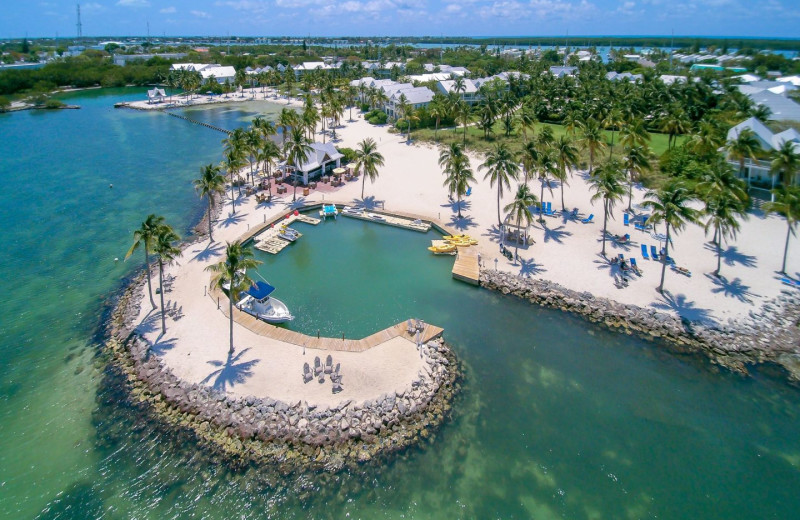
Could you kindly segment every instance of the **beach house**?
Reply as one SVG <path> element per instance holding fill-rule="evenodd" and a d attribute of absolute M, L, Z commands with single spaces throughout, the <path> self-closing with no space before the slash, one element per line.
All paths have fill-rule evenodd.
<path fill-rule="evenodd" d="M 728 143 L 736 140 L 740 133 L 746 129 L 752 131 L 761 146 L 761 152 L 755 160 L 748 158 L 744 159 L 744 169 L 740 168 L 739 159 L 728 155 L 727 160 L 734 168 L 740 178 L 744 179 L 749 187 L 765 190 L 770 190 L 780 183 L 778 175 L 770 172 L 770 154 L 778 149 L 787 141 L 792 142 L 796 152 L 800 154 L 800 132 L 794 129 L 789 129 L 779 133 L 774 133 L 755 117 L 751 117 L 728 130 L 727 139 Z M 792 183 L 798 184 L 798 174 L 796 173 Z"/>
<path fill-rule="evenodd" d="M 336 148 L 333 144 L 315 142 L 310 144 L 311 149 L 305 161 L 296 167 L 296 171 L 298 176 L 298 181 L 302 180 L 302 184 L 308 184 L 309 180 L 317 178 L 331 173 L 333 169 L 340 167 L 341 160 L 344 156 Z M 289 170 L 293 168 L 282 161 L 279 166 L 282 171 L 287 174 L 295 173 Z"/>

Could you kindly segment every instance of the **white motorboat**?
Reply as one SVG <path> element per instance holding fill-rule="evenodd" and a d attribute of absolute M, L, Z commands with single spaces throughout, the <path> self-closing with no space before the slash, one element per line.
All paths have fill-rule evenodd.
<path fill-rule="evenodd" d="M 294 229 L 290 227 L 285 226 L 281 228 L 281 229 L 278 235 L 281 238 L 290 242 L 296 241 L 301 235 Z"/>
<path fill-rule="evenodd" d="M 236 304 L 237 308 L 259 319 L 261 319 L 269 323 L 281 323 L 293 320 L 294 316 L 289 311 L 286 305 L 281 301 L 269 295 L 276 289 L 274 287 L 265 282 L 257 281 L 254 286 L 250 287 L 243 298 Z"/>

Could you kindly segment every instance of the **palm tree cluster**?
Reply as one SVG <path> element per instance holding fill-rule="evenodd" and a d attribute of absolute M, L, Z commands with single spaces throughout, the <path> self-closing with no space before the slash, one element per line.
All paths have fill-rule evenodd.
<path fill-rule="evenodd" d="M 155 253 L 159 269 L 159 288 L 161 312 L 162 335 L 166 333 L 166 321 L 163 282 L 163 276 L 164 266 L 172 263 L 180 254 L 180 250 L 176 244 L 180 241 L 180 237 L 175 232 L 172 227 L 165 223 L 165 217 L 150 214 L 142 224 L 133 232 L 134 242 L 125 256 L 126 261 L 141 246 L 145 256 L 145 264 L 149 298 L 153 309 L 157 308 L 152 295 L 150 263 L 150 252 Z"/>

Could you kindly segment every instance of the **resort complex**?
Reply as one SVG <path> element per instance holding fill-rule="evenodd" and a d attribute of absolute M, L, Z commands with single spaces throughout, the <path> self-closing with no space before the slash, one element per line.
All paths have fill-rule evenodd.
<path fill-rule="evenodd" d="M 34 264 L 38 279 L 25 272 L 9 290 L 9 301 L 25 307 L 3 333 L 16 334 L 4 397 L 26 392 L 27 371 L 52 371 L 72 383 L 68 392 L 29 390 L 30 409 L 64 409 L 53 444 L 70 457 L 52 457 L 30 414 L 8 419 L 0 434 L 46 446 L 31 467 L 62 476 L 72 467 L 92 466 L 68 488 L 34 494 L 16 474 L 0 477 L 14 501 L 9 517 L 218 517 L 236 510 L 244 517 L 464 517 L 468 518 L 741 517 L 791 517 L 800 471 L 796 433 L 800 371 L 800 242 L 794 237 L 800 217 L 798 57 L 717 46 L 625 46 L 502 44 L 247 38 L 229 42 L 162 38 L 71 46 L 75 58 L 39 51 L 47 66 L 0 77 L 10 96 L 3 169 L 10 193 L 22 194 L 16 220 L 6 216 L 12 250 L 6 279 Z M 59 91 L 43 74 L 54 71 L 99 79 L 100 88 Z M 26 349 L 55 333 L 69 347 L 46 362 Z M 82 329 L 57 324 L 85 311 L 93 317 Z M 28 461 L 1 450 L 0 460 L 21 473 Z M 67 414 L 87 410 L 86 426 Z M 54 282 L 60 263 L 69 268 Z"/>

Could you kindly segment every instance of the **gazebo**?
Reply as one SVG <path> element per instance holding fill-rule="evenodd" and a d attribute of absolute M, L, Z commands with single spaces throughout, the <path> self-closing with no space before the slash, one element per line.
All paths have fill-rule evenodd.
<path fill-rule="evenodd" d="M 510 214 L 505 217 L 505 218 L 501 227 L 501 243 L 507 240 L 516 242 L 518 244 L 523 244 L 527 246 L 529 242 L 528 231 L 531 225 L 523 219 L 517 225 L 517 220 Z"/>

